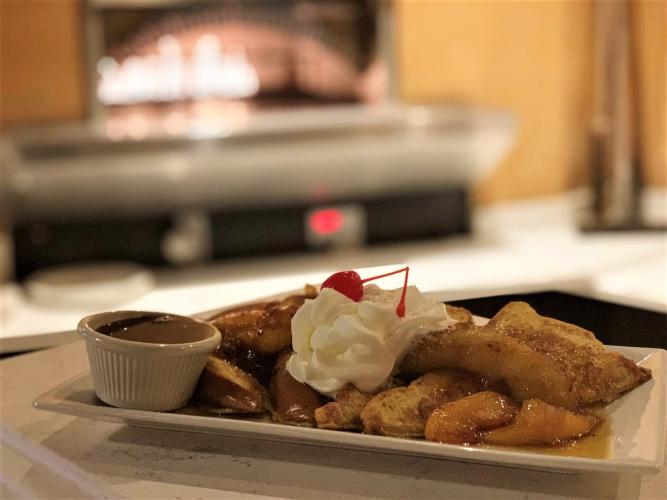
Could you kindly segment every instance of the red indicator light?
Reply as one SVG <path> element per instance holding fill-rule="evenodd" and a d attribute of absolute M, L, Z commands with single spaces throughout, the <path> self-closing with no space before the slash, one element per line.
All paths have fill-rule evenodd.
<path fill-rule="evenodd" d="M 341 230 L 344 224 L 344 217 L 340 210 L 334 209 L 323 209 L 314 212 L 309 216 L 308 221 L 309 226 L 313 232 L 319 235 L 328 235 L 336 233 Z"/>

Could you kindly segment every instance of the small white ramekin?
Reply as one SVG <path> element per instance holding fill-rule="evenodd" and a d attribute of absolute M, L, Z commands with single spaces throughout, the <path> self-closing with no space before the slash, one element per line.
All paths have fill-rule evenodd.
<path fill-rule="evenodd" d="M 220 344 L 221 334 L 215 327 L 207 323 L 189 318 L 193 321 L 206 325 L 211 331 L 210 335 L 203 340 L 190 343 L 176 344 L 161 344 L 130 341 L 99 333 L 97 329 L 107 323 L 154 313 L 143 311 L 115 311 L 95 314 L 83 318 L 78 325 L 78 332 L 85 339 L 95 392 L 103 402 L 121 408 L 157 411 L 171 411 L 185 406 L 191 397 L 210 354 Z"/>

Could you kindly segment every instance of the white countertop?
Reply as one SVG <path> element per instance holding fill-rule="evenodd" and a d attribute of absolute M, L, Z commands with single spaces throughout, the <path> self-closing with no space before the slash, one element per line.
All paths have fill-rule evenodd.
<path fill-rule="evenodd" d="M 574 476 L 420 458 L 195 434 L 134 428 L 34 410 L 30 405 L 33 398 L 58 383 L 87 369 L 83 343 L 74 343 L 1 362 L 3 420 L 31 439 L 56 452 L 59 458 L 54 467 L 63 467 L 60 459 L 72 463 L 108 486 L 114 494 L 134 498 L 318 498 L 376 498 L 399 499 L 434 498 L 519 498 L 542 499 L 579 498 L 664 498 L 665 475 L 643 476 L 588 473 Z M 12 498 L 10 487 L 29 489 L 33 496 L 56 498 L 87 495 L 55 479 L 42 468 L 6 447 L 1 447 L 2 473 L 9 484 L 0 487 L 0 498 Z"/>
<path fill-rule="evenodd" d="M 78 341 L 58 347 L 0 361 L 1 414 L 3 422 L 35 443 L 40 443 L 57 456 L 110 488 L 107 493 L 138 498 L 436 498 L 569 498 L 576 497 L 633 498 L 664 498 L 667 482 L 666 472 L 653 476 L 586 474 L 571 476 L 418 458 L 226 438 L 165 431 L 145 430 L 38 411 L 29 404 L 35 397 L 89 368 L 82 343 Z M 579 235 L 568 220 L 550 210 L 540 214 L 534 207 L 519 205 L 521 214 L 528 211 L 542 222 L 529 229 L 506 223 L 511 216 L 498 209 L 478 219 L 481 235 L 475 242 L 451 241 L 395 246 L 373 250 L 304 257 L 283 257 L 249 263 L 228 263 L 204 269 L 166 273 L 157 277 L 158 286 L 150 293 L 124 307 L 192 313 L 299 287 L 305 282 L 317 282 L 335 270 L 402 263 L 411 265 L 411 281 L 427 291 L 438 291 L 442 298 L 455 298 L 517 289 L 566 288 L 666 312 L 667 308 L 667 238 L 664 233 L 633 235 Z M 77 340 L 75 334 L 56 335 L 43 333 L 71 329 L 85 310 L 50 310 L 26 302 L 12 286 L 3 290 L 2 337 L 13 341 L 34 338 L 46 343 Z M 72 489 L 31 460 L 4 445 L 0 449 L 2 482 L 0 497 L 17 496 L 22 491 L 41 497 L 87 496 L 85 490 Z"/>
<path fill-rule="evenodd" d="M 117 300 L 101 306 L 50 306 L 31 302 L 17 284 L 6 284 L 0 288 L 0 352 L 17 351 L 59 344 L 73 339 L 72 335 L 61 333 L 74 330 L 79 317 L 104 309 L 128 309 L 163 310 L 175 313 L 189 314 L 302 287 L 305 282 L 318 283 L 337 270 L 377 266 L 411 265 L 411 283 L 418 284 L 423 291 L 438 291 L 444 299 L 464 298 L 518 290 L 561 288 L 574 289 L 655 310 L 667 311 L 667 233 L 594 233 L 583 236 L 576 228 L 568 200 L 557 199 L 549 202 L 520 202 L 481 211 L 475 220 L 476 237 L 468 239 L 452 239 L 319 254 L 283 256 L 255 260 L 226 262 L 193 269 L 169 270 L 155 273 L 155 289 L 140 297 L 129 300 L 121 293 Z"/>

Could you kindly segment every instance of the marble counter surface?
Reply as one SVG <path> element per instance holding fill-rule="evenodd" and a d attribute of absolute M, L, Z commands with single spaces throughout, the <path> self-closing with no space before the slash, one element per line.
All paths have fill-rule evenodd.
<path fill-rule="evenodd" d="M 67 345 L 5 360 L 0 363 L 2 419 L 13 428 L 109 485 L 114 494 L 122 497 L 175 499 L 184 498 L 376 498 L 399 499 L 435 498 L 520 498 L 543 499 L 570 498 L 664 498 L 666 474 L 642 477 L 630 475 L 584 474 L 574 476 L 455 462 L 290 444 L 135 428 L 40 411 L 31 407 L 32 399 L 56 385 L 86 370 L 87 364 L 83 343 L 78 341 Z M 2 483 L 0 498 L 16 498 L 20 491 L 31 491 L 35 497 L 56 498 L 79 496 L 71 487 L 48 478 L 38 466 L 2 447 Z"/>

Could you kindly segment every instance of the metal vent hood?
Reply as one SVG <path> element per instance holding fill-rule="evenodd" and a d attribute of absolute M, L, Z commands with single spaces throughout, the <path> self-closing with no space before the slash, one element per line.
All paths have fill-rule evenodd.
<path fill-rule="evenodd" d="M 201 208 L 218 210 L 314 203 L 432 189 L 438 186 L 470 186 L 484 177 L 499 161 L 513 143 L 516 127 L 515 119 L 506 112 L 459 106 L 427 106 L 385 105 L 375 107 L 345 106 L 265 112 L 250 117 L 245 125 L 233 130 L 194 123 L 181 135 L 152 134 L 140 140 L 112 141 L 97 124 L 26 131 L 7 138 L 3 148 L 3 196 L 10 201 L 13 218 L 19 221 L 94 218 L 99 216 L 130 217 L 145 214 L 162 214 L 190 208 Z"/>

